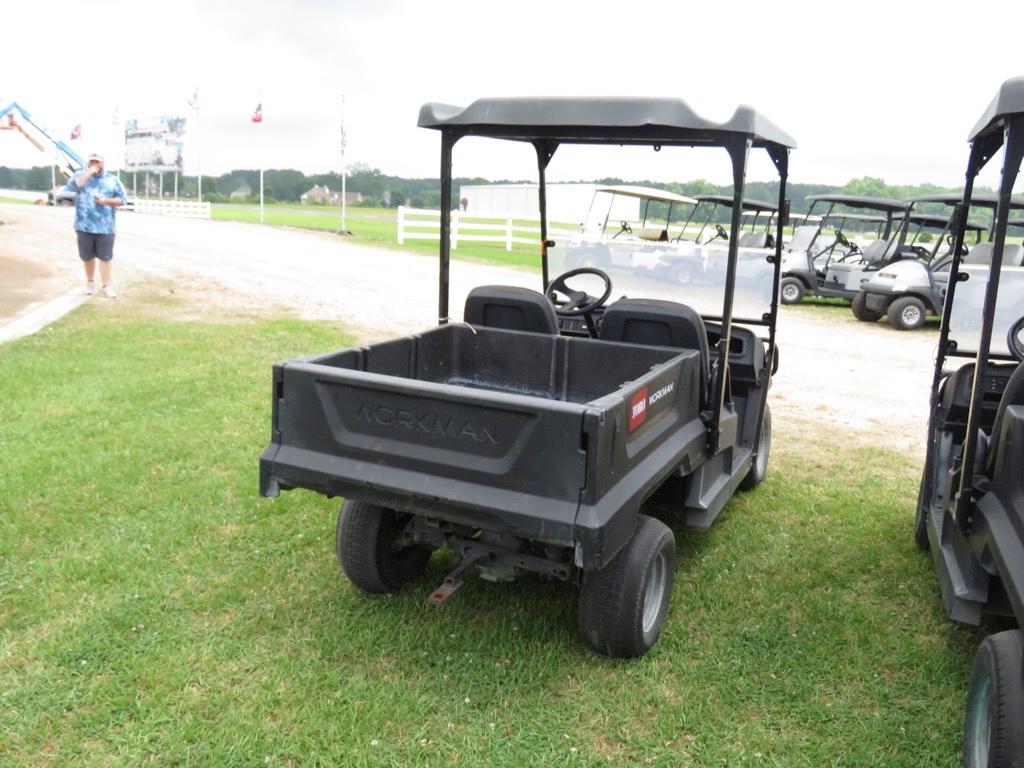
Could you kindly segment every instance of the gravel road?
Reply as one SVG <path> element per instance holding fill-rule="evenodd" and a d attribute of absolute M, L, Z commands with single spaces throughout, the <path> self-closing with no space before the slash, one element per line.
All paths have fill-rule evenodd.
<path fill-rule="evenodd" d="M 114 274 L 124 301 L 132 301 L 133 289 L 155 281 L 173 285 L 182 298 L 212 310 L 281 314 L 340 322 L 364 339 L 378 339 L 426 328 L 436 322 L 438 276 L 436 258 L 357 245 L 334 235 L 239 223 L 176 219 L 136 214 L 120 214 Z M 931 367 L 937 336 L 934 329 L 902 334 L 882 324 L 858 324 L 846 308 L 820 306 L 783 310 L 778 333 L 781 361 L 770 399 L 776 424 L 832 432 L 837 443 L 883 444 L 916 456 L 922 455 Z M 71 289 L 82 282 L 72 229 L 73 210 L 0 204 L 0 263 L 9 279 L 0 289 L 0 325 L 36 303 Z M 457 261 L 452 264 L 451 314 L 458 320 L 465 295 L 475 285 L 494 283 L 539 287 L 539 275 L 530 272 Z"/>

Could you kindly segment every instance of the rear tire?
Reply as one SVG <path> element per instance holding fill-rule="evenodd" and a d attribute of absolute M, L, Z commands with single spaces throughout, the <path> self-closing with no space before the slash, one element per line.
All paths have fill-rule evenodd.
<path fill-rule="evenodd" d="M 669 277 L 674 284 L 686 286 L 692 284 L 694 277 L 691 268 L 685 264 L 677 263 L 672 266 L 669 272 Z"/>
<path fill-rule="evenodd" d="M 972 670 L 965 716 L 964 768 L 1007 768 L 1024 765 L 1024 730 L 1019 726 L 1024 719 L 1024 683 L 1022 679 L 1022 658 L 1024 654 L 1024 634 L 1019 630 L 1010 630 L 991 635 L 984 640 L 977 651 Z"/>
<path fill-rule="evenodd" d="M 890 324 L 898 330 L 915 330 L 923 326 L 928 314 L 925 304 L 915 296 L 906 296 L 894 300 L 890 306 L 888 312 Z"/>
<path fill-rule="evenodd" d="M 401 536 L 412 515 L 360 501 L 347 500 L 341 505 L 336 531 L 336 555 L 341 568 L 353 584 L 363 591 L 371 593 L 384 593 L 396 591 L 421 573 L 430 557 L 430 550 L 415 544 L 401 543 Z"/>
<path fill-rule="evenodd" d="M 782 279 L 780 283 L 780 298 L 783 304 L 788 305 L 799 303 L 805 295 L 806 290 L 802 281 L 798 278 L 790 276 Z"/>
<path fill-rule="evenodd" d="M 771 413 L 770 408 L 766 403 L 762 424 L 761 433 L 757 448 L 757 453 L 750 469 L 739 485 L 739 490 L 744 492 L 752 490 L 758 486 L 764 481 L 767 471 L 771 445 Z"/>
<path fill-rule="evenodd" d="M 629 658 L 644 655 L 657 641 L 667 615 L 675 569 L 675 540 L 672 532 L 662 521 L 640 514 L 633 537 L 603 569 L 585 572 L 579 595 L 579 630 L 585 642 L 597 652 L 616 658 Z"/>
<path fill-rule="evenodd" d="M 852 298 L 851 309 L 853 314 L 858 321 L 865 322 L 876 322 L 882 317 L 882 313 L 867 309 L 866 300 L 867 296 L 864 291 L 860 291 Z"/>

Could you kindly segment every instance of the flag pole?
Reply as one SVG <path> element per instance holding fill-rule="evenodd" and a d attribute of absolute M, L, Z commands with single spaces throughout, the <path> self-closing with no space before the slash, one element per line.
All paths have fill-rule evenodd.
<path fill-rule="evenodd" d="M 260 196 L 259 209 L 260 215 L 259 220 L 262 225 L 264 222 L 264 167 L 263 138 L 260 130 L 260 138 L 258 141 L 258 149 L 260 156 L 259 183 L 260 191 Z M 260 117 L 259 126 L 262 126 L 262 91 L 261 89 L 259 103 Z"/>
<path fill-rule="evenodd" d="M 194 94 L 195 104 L 196 132 L 196 141 L 195 139 L 196 148 L 197 186 L 198 203 L 202 203 L 202 183 L 201 160 L 201 144 L 200 133 L 201 127 L 199 93 L 199 86 L 197 83 Z"/>
<path fill-rule="evenodd" d="M 346 141 L 345 110 L 345 101 L 346 97 L 343 93 L 342 99 L 341 134 L 342 185 L 341 216 L 341 233 L 344 235 L 347 231 L 346 213 L 347 199 L 346 191 L 347 185 L 347 168 L 345 163 Z"/>

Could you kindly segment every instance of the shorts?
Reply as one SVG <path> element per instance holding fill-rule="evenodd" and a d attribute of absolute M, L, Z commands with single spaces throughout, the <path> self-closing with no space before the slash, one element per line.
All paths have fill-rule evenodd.
<path fill-rule="evenodd" d="M 113 257 L 114 234 L 104 234 L 76 231 L 79 254 L 81 261 L 89 261 L 95 258 L 105 262 L 110 261 Z"/>

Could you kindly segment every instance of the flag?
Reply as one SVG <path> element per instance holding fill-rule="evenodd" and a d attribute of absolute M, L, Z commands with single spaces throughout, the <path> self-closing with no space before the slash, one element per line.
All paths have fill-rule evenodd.
<path fill-rule="evenodd" d="M 262 111 L 262 103 L 260 102 L 253 113 L 251 119 L 251 123 L 262 123 L 263 118 Z"/>
<path fill-rule="evenodd" d="M 70 135 L 70 139 L 72 141 L 81 139 L 82 132 L 80 123 L 72 128 Z"/>
<path fill-rule="evenodd" d="M 198 111 L 199 105 L 199 89 L 197 85 L 192 96 L 187 98 L 186 100 L 189 107 Z"/>

